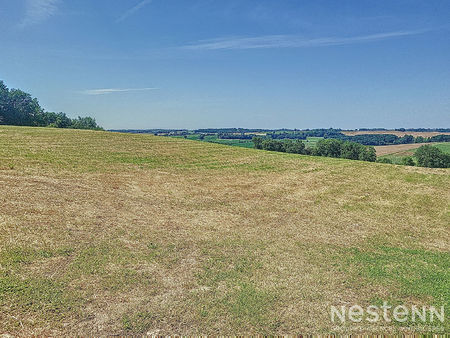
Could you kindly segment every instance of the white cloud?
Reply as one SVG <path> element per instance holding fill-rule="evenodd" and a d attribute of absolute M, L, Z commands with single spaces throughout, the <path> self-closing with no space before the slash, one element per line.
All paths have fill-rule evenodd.
<path fill-rule="evenodd" d="M 57 6 L 60 0 L 26 0 L 25 9 L 25 16 L 18 26 L 22 28 L 39 23 L 47 19 L 55 14 L 57 10 Z"/>
<path fill-rule="evenodd" d="M 150 4 L 153 0 L 142 0 L 137 4 L 126 11 L 116 20 L 116 23 L 122 22 L 146 5 Z"/>
<path fill-rule="evenodd" d="M 189 45 L 183 47 L 184 49 L 201 50 L 221 50 L 244 49 L 273 48 L 298 48 L 317 47 L 330 46 L 345 45 L 384 40 L 393 38 L 420 34 L 426 32 L 425 30 L 398 31 L 353 37 L 329 37 L 309 39 L 293 35 L 272 35 L 256 37 L 247 37 L 223 38 L 199 41 L 198 43 Z"/>
<path fill-rule="evenodd" d="M 149 88 L 113 88 L 93 89 L 85 90 L 81 92 L 82 94 L 91 95 L 102 95 L 114 93 L 140 91 L 155 90 L 159 88 L 147 87 Z"/>

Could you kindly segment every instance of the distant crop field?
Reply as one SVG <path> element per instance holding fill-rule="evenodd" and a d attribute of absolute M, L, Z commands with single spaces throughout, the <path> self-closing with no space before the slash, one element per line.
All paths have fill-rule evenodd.
<path fill-rule="evenodd" d="M 324 138 L 322 137 L 307 137 L 306 141 L 304 141 L 306 146 L 309 147 L 315 147 L 318 141 Z"/>
<path fill-rule="evenodd" d="M 18 336 L 139 335 L 279 335 L 303 332 L 312 333 L 372 334 L 386 332 L 401 334 L 450 332 L 448 314 L 444 322 L 428 326 L 421 323 L 367 322 L 336 324 L 330 319 L 330 306 L 381 305 L 385 301 L 392 305 L 450 307 L 450 235 L 449 231 L 450 179 L 449 170 L 400 166 L 349 160 L 271 152 L 170 137 L 109 132 L 0 126 L 0 332 Z"/>
<path fill-rule="evenodd" d="M 404 155 L 411 155 L 415 152 L 413 151 L 423 145 L 436 145 L 433 143 L 413 143 L 411 144 L 401 144 L 395 145 L 379 146 L 375 146 L 375 151 L 376 149 L 377 156 L 382 156 L 403 152 L 407 153 Z"/>
<path fill-rule="evenodd" d="M 390 134 L 402 137 L 406 135 L 411 135 L 415 137 L 421 136 L 424 137 L 430 137 L 438 135 L 450 135 L 450 133 L 446 132 L 419 132 L 409 131 L 401 132 L 403 131 L 384 130 L 380 130 L 378 131 L 342 131 L 343 134 L 350 136 L 360 135 L 375 134 Z"/>

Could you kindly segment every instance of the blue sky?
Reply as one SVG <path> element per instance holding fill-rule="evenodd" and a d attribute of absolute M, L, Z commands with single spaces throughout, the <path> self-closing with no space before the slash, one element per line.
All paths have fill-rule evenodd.
<path fill-rule="evenodd" d="M 62 111 L 71 116 L 91 115 L 105 128 L 192 128 L 219 127 L 294 128 L 338 127 L 343 128 L 378 127 L 450 127 L 450 1 L 410 0 L 301 1 L 297 0 L 76 0 L 0 0 L 0 78 L 10 87 L 18 87 L 39 98 L 41 105 L 49 111 Z"/>

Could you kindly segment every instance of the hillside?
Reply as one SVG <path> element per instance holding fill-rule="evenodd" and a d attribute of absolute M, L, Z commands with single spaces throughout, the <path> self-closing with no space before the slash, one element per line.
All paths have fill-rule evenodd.
<path fill-rule="evenodd" d="M 1 126 L 0 131 L 0 296 L 0 327 L 3 331 L 22 335 L 37 334 L 234 334 L 257 333 L 268 334 L 350 332 L 423 332 L 431 329 L 414 323 L 348 323 L 338 326 L 330 321 L 330 306 L 378 304 L 387 301 L 392 304 L 446 306 L 448 311 L 450 303 L 450 179 L 449 170 L 421 168 L 271 152 L 165 137 L 92 131 Z M 449 332 L 448 314 L 440 329 Z"/>

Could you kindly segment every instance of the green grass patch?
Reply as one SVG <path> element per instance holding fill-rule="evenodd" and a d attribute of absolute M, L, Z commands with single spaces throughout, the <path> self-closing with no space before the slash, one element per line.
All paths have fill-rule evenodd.
<path fill-rule="evenodd" d="M 231 294 L 229 298 L 225 300 L 225 304 L 230 310 L 233 316 L 239 322 L 241 322 L 245 325 L 247 321 L 257 328 L 261 329 L 267 325 L 268 318 L 267 314 L 269 310 L 276 298 L 274 292 L 268 290 L 264 290 L 256 287 L 251 283 L 240 283 L 237 290 Z"/>
<path fill-rule="evenodd" d="M 125 314 L 122 318 L 122 327 L 125 331 L 132 332 L 135 334 L 139 333 L 142 334 L 146 334 L 149 329 L 153 323 L 154 318 L 151 312 L 139 312 L 135 313 Z"/>
<path fill-rule="evenodd" d="M 52 250 L 46 249 L 39 249 L 23 247 L 13 247 L 3 250 L 0 254 L 0 265 L 2 268 L 2 270 L 14 270 L 18 268 L 22 265 L 30 264 L 38 260 L 49 258 L 57 256 L 69 256 L 73 251 L 73 249 L 64 247 Z"/>
<path fill-rule="evenodd" d="M 118 154 L 114 156 L 110 159 L 114 162 L 131 164 L 140 165 L 145 165 L 148 167 L 154 167 L 154 168 L 162 166 L 167 159 L 162 156 L 133 156 L 129 154 Z"/>
<path fill-rule="evenodd" d="M 0 286 L 1 304 L 8 300 L 14 309 L 20 308 L 27 311 L 37 312 L 42 311 L 46 313 L 50 312 L 57 316 L 73 309 L 77 302 L 72 292 L 66 292 L 67 288 L 67 284 L 60 281 L 56 281 L 45 278 L 23 278 L 13 275 L 4 275 L 0 280 Z"/>
<path fill-rule="evenodd" d="M 442 306 L 447 310 L 450 306 L 450 253 L 437 251 L 426 250 L 422 248 L 403 248 L 382 244 L 377 244 L 372 240 L 366 247 L 345 249 L 335 257 L 346 274 L 353 275 L 359 286 L 364 285 L 368 288 L 381 287 L 389 292 L 381 294 L 376 293 L 366 299 L 366 305 L 374 305 L 380 307 L 385 302 L 394 309 L 397 305 L 403 305 L 410 309 L 410 305 L 421 304 L 428 308 L 432 306 L 438 309 Z M 419 321 L 413 322 L 410 317 L 407 322 L 391 322 L 397 327 L 423 329 L 424 325 L 433 325 L 441 332 L 450 330 L 450 323 L 448 314 L 446 314 L 444 323 L 438 322 L 430 323 Z"/>
<path fill-rule="evenodd" d="M 141 272 L 137 272 L 133 267 L 137 264 L 149 264 L 155 259 L 156 255 L 152 250 L 145 250 L 135 253 L 126 248 L 119 242 L 104 242 L 99 244 L 87 247 L 76 254 L 74 259 L 70 265 L 67 274 L 67 278 L 72 279 L 77 279 L 83 276 L 95 276 L 100 282 L 102 287 L 106 290 L 115 291 L 128 289 L 138 284 L 147 283 L 152 283 L 153 279 L 151 276 Z"/>
<path fill-rule="evenodd" d="M 439 149 L 445 153 L 450 154 L 450 142 L 445 142 L 447 143 L 441 143 L 434 145 L 435 147 Z"/>
<path fill-rule="evenodd" d="M 249 243 L 238 240 L 228 240 L 216 244 L 215 246 L 205 245 L 203 252 L 207 259 L 203 262 L 202 270 L 198 273 L 197 278 L 199 285 L 206 287 L 208 291 L 197 293 L 197 306 L 201 320 L 213 323 L 221 318 L 229 318 L 230 322 L 239 327 L 247 327 L 262 332 L 270 325 L 270 309 L 277 297 L 276 291 L 267 289 L 258 285 L 257 280 L 263 266 L 256 253 L 258 247 L 258 243 Z"/>
<path fill-rule="evenodd" d="M 450 252 L 431 251 L 422 249 L 409 249 L 386 246 L 379 246 L 364 250 L 355 248 L 350 251 L 351 254 L 349 263 L 355 265 L 360 275 L 369 279 L 373 282 L 394 287 L 397 291 L 397 296 L 402 298 L 409 297 L 417 297 L 426 300 L 431 296 L 433 305 L 439 306 L 443 305 L 448 308 L 450 305 L 450 285 L 448 281 L 450 280 Z"/>
<path fill-rule="evenodd" d="M 53 250 L 49 250 L 15 247 L 2 251 L 0 255 L 0 305 L 9 307 L 10 311 L 25 313 L 32 317 L 44 317 L 56 326 L 62 320 L 65 315 L 72 314 L 78 310 L 82 302 L 78 294 L 69 288 L 67 280 L 41 276 L 37 274 L 24 273 L 24 269 L 31 265 L 59 256 L 70 256 L 73 250 L 68 248 L 61 248 Z"/>

